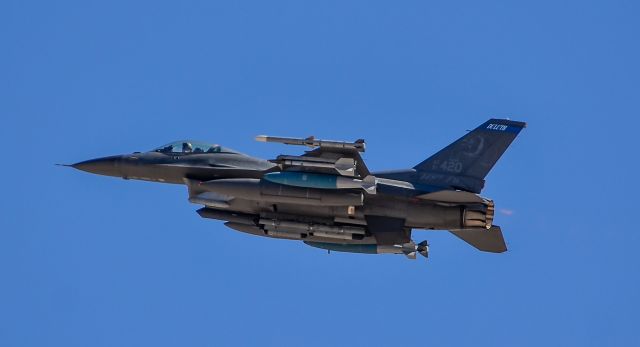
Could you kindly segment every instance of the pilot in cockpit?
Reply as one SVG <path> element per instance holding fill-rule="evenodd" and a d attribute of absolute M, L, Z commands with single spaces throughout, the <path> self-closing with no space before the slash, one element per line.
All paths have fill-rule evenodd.
<path fill-rule="evenodd" d="M 184 142 L 182 145 L 182 152 L 185 153 L 191 153 L 192 151 L 192 145 L 188 142 Z"/>

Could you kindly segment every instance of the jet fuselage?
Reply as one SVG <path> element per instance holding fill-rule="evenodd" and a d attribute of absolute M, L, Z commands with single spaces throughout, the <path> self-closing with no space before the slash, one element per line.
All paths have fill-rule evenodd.
<path fill-rule="evenodd" d="M 309 146 L 315 148 L 301 156 L 282 155 L 272 161 L 255 158 L 220 146 L 185 140 L 166 145 L 152 151 L 105 157 L 76 163 L 70 166 L 86 172 L 129 179 L 187 185 L 190 202 L 204 206 L 198 212 L 202 217 L 225 221 L 229 228 L 256 235 L 304 241 L 311 246 L 332 250 L 367 253 L 399 253 L 413 259 L 417 253 L 427 256 L 428 248 L 426 242 L 416 244 L 411 239 L 411 229 L 448 230 L 481 251 L 504 252 L 506 248 L 500 228 L 493 225 L 495 207 L 492 200 L 477 195 L 484 186 L 484 178 L 526 123 L 497 119 L 491 119 L 442 150 L 410 169 L 370 173 L 359 153 L 365 150 L 364 141 L 344 142 L 259 136 L 259 141 Z"/>

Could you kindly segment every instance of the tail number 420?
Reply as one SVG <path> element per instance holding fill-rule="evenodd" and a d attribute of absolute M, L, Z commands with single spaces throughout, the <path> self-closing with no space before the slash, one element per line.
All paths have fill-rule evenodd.
<path fill-rule="evenodd" d="M 462 162 L 455 160 L 448 160 L 440 163 L 434 163 L 433 168 L 434 170 L 438 170 L 446 172 L 459 173 L 463 170 L 463 166 Z"/>

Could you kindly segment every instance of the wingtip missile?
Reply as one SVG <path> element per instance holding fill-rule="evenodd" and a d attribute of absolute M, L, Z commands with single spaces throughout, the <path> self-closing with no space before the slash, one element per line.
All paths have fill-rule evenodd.
<path fill-rule="evenodd" d="M 267 142 L 280 143 L 290 145 L 298 145 L 303 146 L 335 149 L 348 150 L 353 150 L 364 153 L 366 146 L 364 139 L 359 139 L 353 142 L 336 141 L 316 139 L 313 135 L 306 138 L 301 138 L 279 137 L 263 135 L 258 135 L 254 139 L 259 142 Z"/>

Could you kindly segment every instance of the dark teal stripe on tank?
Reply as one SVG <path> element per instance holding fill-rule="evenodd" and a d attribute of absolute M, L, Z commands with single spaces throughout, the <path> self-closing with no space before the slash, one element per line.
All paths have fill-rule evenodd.
<path fill-rule="evenodd" d="M 301 172 L 286 171 L 284 172 L 275 172 L 264 175 L 264 179 L 271 182 L 286 185 L 310 188 L 327 189 L 336 189 L 337 185 L 337 176 L 333 175 Z"/>

